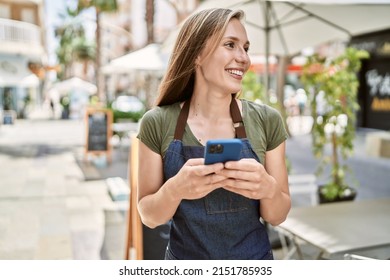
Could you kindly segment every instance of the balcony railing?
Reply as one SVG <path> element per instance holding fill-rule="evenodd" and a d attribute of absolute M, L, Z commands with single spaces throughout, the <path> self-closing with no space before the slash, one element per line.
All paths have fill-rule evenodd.
<path fill-rule="evenodd" d="M 0 18 L 0 49 L 2 52 L 17 53 L 31 53 L 42 52 L 43 48 L 41 37 L 41 31 L 40 27 L 30 23 L 7 19 Z"/>

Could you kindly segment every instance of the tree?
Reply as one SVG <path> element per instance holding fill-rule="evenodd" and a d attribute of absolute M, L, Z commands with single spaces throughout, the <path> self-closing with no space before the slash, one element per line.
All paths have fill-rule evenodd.
<path fill-rule="evenodd" d="M 307 62 L 304 66 L 301 80 L 306 88 L 306 92 L 312 92 L 312 114 L 314 122 L 312 130 L 313 150 L 314 155 L 321 160 L 317 173 L 322 173 L 325 164 L 330 164 L 331 170 L 331 179 L 320 191 L 320 195 L 323 195 L 327 201 L 342 199 L 346 194 L 351 192 L 351 188 L 348 187 L 345 178 L 347 168 L 346 164 L 341 162 L 341 158 L 345 160 L 350 156 L 353 151 L 353 141 L 355 137 L 356 123 L 356 112 L 359 108 L 357 100 L 357 92 L 359 84 L 357 73 L 361 67 L 361 60 L 368 58 L 369 54 L 365 51 L 352 48 L 347 48 L 344 53 L 335 58 L 325 58 L 314 55 L 308 58 Z M 328 143 L 331 147 L 330 155 L 325 152 Z"/>
<path fill-rule="evenodd" d="M 83 71 L 84 79 L 87 80 L 87 76 L 88 66 L 91 61 L 95 61 L 96 57 L 95 52 L 96 48 L 95 44 L 89 41 L 84 37 L 80 37 L 75 39 L 73 45 L 73 55 L 75 60 L 81 62 L 83 65 Z"/>
<path fill-rule="evenodd" d="M 71 72 L 74 61 L 77 60 L 81 61 L 86 64 L 90 61 L 94 59 L 94 50 L 95 46 L 90 42 L 86 38 L 85 30 L 83 24 L 77 16 L 77 12 L 71 10 L 67 7 L 67 14 L 60 16 L 67 20 L 63 25 L 56 27 L 55 32 L 55 36 L 60 39 L 59 42 L 59 46 L 56 51 L 57 57 L 60 65 L 62 65 L 62 68 L 58 74 L 58 77 L 63 80 L 72 77 L 72 72 Z"/>
<path fill-rule="evenodd" d="M 145 16 L 147 31 L 147 44 L 149 44 L 154 43 L 155 39 L 154 38 L 154 21 L 155 5 L 155 1 L 153 0 L 146 0 L 146 11 Z"/>
<path fill-rule="evenodd" d="M 100 21 L 102 12 L 114 12 L 118 10 L 117 4 L 116 0 L 78 0 L 78 13 L 88 8 L 94 8 L 96 12 L 96 53 L 95 51 L 96 57 L 96 75 L 96 85 L 98 89 L 98 94 L 99 98 L 102 102 L 106 102 L 106 97 L 104 92 L 102 83 L 101 78 L 101 70 L 100 72 L 101 64 L 101 25 Z"/>

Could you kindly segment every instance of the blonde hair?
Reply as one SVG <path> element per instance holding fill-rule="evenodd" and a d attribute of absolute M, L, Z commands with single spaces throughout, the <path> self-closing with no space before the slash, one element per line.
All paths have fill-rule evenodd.
<path fill-rule="evenodd" d="M 169 105 L 177 102 L 181 102 L 191 98 L 194 85 L 195 75 L 196 59 L 204 48 L 209 39 L 211 39 L 212 47 L 210 53 L 214 51 L 221 39 L 226 29 L 229 22 L 232 18 L 236 18 L 240 20 L 244 17 L 244 12 L 240 10 L 233 11 L 229 9 L 219 9 L 211 9 L 203 10 L 193 15 L 186 20 L 179 33 L 172 53 L 170 59 L 167 71 L 160 85 L 159 91 L 159 95 L 156 102 L 157 106 Z"/>

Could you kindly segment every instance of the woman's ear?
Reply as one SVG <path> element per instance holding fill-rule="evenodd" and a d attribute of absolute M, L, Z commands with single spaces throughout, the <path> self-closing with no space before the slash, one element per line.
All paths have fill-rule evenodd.
<path fill-rule="evenodd" d="M 195 68 L 198 68 L 200 65 L 200 58 L 198 55 L 197 58 L 195 60 Z"/>

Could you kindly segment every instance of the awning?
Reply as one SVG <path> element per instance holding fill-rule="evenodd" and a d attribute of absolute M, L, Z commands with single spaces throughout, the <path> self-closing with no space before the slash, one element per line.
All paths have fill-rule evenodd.
<path fill-rule="evenodd" d="M 132 71 L 159 72 L 164 72 L 167 66 L 168 58 L 169 57 L 165 57 L 160 51 L 160 44 L 150 44 L 145 47 L 141 49 L 134 51 L 122 56 L 112 60 L 110 63 L 101 68 L 104 74 L 121 74 L 128 73 Z"/>
<path fill-rule="evenodd" d="M 26 60 L 21 58 L 10 56 L 0 56 L 0 87 L 19 87 L 26 88 L 35 87 L 39 86 L 39 78 L 28 69 L 27 62 Z"/>

